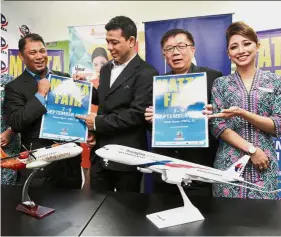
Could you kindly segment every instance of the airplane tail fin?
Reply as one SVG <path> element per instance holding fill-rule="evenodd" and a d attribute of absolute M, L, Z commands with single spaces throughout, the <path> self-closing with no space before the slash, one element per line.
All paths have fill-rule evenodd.
<path fill-rule="evenodd" d="M 238 161 L 231 165 L 228 169 L 224 171 L 224 173 L 228 178 L 229 176 L 229 181 L 237 181 L 237 180 L 241 181 L 244 179 L 240 177 L 240 176 L 244 170 L 246 165 L 248 162 L 250 158 L 250 156 L 249 155 L 245 155 L 238 160 Z"/>
<path fill-rule="evenodd" d="M 0 159 L 8 157 L 8 155 L 4 152 L 2 148 L 0 148 Z"/>

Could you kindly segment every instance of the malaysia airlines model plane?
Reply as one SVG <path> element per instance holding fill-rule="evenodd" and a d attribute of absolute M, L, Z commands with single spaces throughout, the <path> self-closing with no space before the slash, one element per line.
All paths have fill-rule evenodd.
<path fill-rule="evenodd" d="M 74 157 L 82 153 L 83 148 L 72 142 L 61 144 L 54 144 L 53 146 L 47 147 L 42 148 L 31 151 L 27 151 L 21 152 L 18 156 L 9 157 L 1 150 L 1 168 L 4 168 L 16 170 L 27 168 L 28 169 L 42 168 L 50 164 L 55 161 Z"/>
<path fill-rule="evenodd" d="M 249 155 L 245 155 L 227 169 L 225 170 L 220 170 L 213 168 L 169 157 L 124 146 L 118 145 L 107 145 L 95 151 L 97 155 L 105 160 L 112 161 L 136 167 L 139 171 L 146 173 L 158 172 L 162 174 L 162 180 L 168 183 L 179 185 L 183 183 L 187 185 L 193 180 L 212 183 L 225 183 L 266 193 L 273 193 L 281 191 L 281 189 L 275 190 L 264 190 L 264 188 L 250 182 L 245 181 L 241 175 L 250 157 Z M 241 182 L 253 186 L 251 187 L 241 184 Z"/>

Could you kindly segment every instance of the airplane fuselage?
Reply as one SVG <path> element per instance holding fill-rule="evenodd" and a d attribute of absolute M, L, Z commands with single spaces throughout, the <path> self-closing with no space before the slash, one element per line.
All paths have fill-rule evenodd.
<path fill-rule="evenodd" d="M 177 183 L 183 180 L 188 181 L 195 180 L 213 183 L 219 181 L 233 181 L 233 177 L 231 177 L 224 171 L 205 166 L 198 164 L 177 159 L 153 153 L 140 150 L 133 148 L 126 147 L 118 145 L 108 145 L 97 150 L 96 154 L 104 159 L 128 165 L 137 167 L 138 170 L 145 173 L 157 172 L 162 174 L 162 179 L 169 183 L 169 179 L 175 178 L 177 180 L 172 183 Z M 239 180 L 238 177 L 235 181 Z"/>
<path fill-rule="evenodd" d="M 79 146 L 74 143 L 67 143 L 65 144 L 49 148 L 42 148 L 38 149 L 32 153 L 34 157 L 30 156 L 29 154 L 28 158 L 23 159 L 21 158 L 17 158 L 9 160 L 5 160 L 1 163 L 1 167 L 4 168 L 12 169 L 16 170 L 24 168 L 31 169 L 37 168 L 44 167 L 53 162 L 54 161 L 75 157 L 81 153 L 83 149 Z M 33 158 L 35 157 L 36 159 Z"/>

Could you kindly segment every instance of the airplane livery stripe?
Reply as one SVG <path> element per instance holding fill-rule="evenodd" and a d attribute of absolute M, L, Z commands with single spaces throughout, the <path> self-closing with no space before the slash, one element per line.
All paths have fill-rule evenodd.
<path fill-rule="evenodd" d="M 141 168 L 145 168 L 156 165 L 165 165 L 170 162 L 172 161 L 169 160 L 162 160 L 164 161 L 159 161 L 147 163 L 146 164 L 136 165 Z"/>
<path fill-rule="evenodd" d="M 180 168 L 196 168 L 198 167 L 190 166 L 192 165 L 178 164 L 167 164 L 165 165 L 169 167 Z"/>

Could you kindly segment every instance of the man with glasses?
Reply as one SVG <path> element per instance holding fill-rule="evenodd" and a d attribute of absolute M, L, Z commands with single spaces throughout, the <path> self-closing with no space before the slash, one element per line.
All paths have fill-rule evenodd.
<path fill-rule="evenodd" d="M 192 62 L 195 52 L 195 44 L 194 39 L 191 33 L 182 29 L 172 29 L 165 33 L 161 40 L 161 46 L 165 59 L 172 70 L 165 75 L 206 72 L 207 76 L 207 91 L 208 103 L 210 103 L 212 85 L 215 79 L 222 76 L 222 73 L 205 67 L 195 66 Z M 160 154 L 195 163 L 212 167 L 217 149 L 217 141 L 210 133 L 209 142 L 209 148 L 153 148 L 153 152 Z M 185 189 L 188 195 L 212 197 L 212 188 L 211 184 L 200 182 L 193 182 L 190 186 Z M 178 193 L 176 185 L 167 184 L 161 180 L 161 176 L 155 173 L 153 176 L 153 184 L 155 192 Z M 146 108 L 145 119 L 152 124 L 153 118 L 153 107 Z"/>

